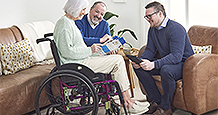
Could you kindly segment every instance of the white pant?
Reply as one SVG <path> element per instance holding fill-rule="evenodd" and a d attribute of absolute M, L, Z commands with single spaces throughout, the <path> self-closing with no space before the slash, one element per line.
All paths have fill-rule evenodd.
<path fill-rule="evenodd" d="M 125 62 L 122 56 L 120 55 L 106 55 L 108 56 L 103 56 L 91 57 L 88 59 L 84 60 L 83 64 L 87 66 L 93 70 L 96 74 L 98 72 L 108 74 L 111 72 L 111 76 L 112 75 L 114 80 L 116 80 L 119 84 L 122 92 L 128 90 L 129 88 L 130 83 L 129 82 L 126 69 Z"/>

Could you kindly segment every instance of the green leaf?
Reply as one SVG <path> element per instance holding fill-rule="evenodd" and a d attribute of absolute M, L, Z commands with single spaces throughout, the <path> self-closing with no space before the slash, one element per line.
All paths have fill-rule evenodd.
<path fill-rule="evenodd" d="M 114 36 L 114 32 L 115 32 L 113 28 L 111 31 L 110 29 L 111 36 Z"/>
<path fill-rule="evenodd" d="M 113 29 L 116 24 L 112 24 L 108 26 L 110 27 L 108 28 Z"/>
<path fill-rule="evenodd" d="M 120 36 L 120 37 L 126 32 L 130 32 L 131 35 L 137 40 L 138 40 L 135 33 L 133 33 L 135 32 L 129 29 L 124 29 L 119 31 L 118 32 L 118 36 Z"/>
<path fill-rule="evenodd" d="M 119 15 L 109 12 L 106 12 L 103 18 L 106 20 L 106 21 L 115 16 L 116 17 L 117 17 L 118 19 Z"/>
<path fill-rule="evenodd" d="M 110 25 L 109 25 L 111 36 L 113 36 L 115 31 L 114 28 L 116 24 L 112 24 Z"/>

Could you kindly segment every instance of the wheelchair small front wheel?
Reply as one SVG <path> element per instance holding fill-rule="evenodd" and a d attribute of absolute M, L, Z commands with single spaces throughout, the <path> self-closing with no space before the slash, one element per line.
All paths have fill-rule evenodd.
<path fill-rule="evenodd" d="M 43 110 L 48 112 L 46 113 L 48 114 L 54 114 L 55 112 L 59 112 L 65 114 L 77 115 L 80 114 L 89 114 L 96 115 L 98 111 L 98 95 L 97 95 L 93 84 L 87 77 L 80 73 L 76 71 L 70 70 L 61 70 L 52 73 L 47 77 L 42 82 L 37 90 L 35 97 L 35 110 L 37 114 L 37 115 L 41 115 L 40 107 L 41 108 L 45 107 L 47 108 Z"/>

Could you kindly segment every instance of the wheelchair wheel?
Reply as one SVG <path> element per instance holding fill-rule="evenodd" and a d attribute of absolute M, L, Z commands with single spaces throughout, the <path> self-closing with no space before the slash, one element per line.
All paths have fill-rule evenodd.
<path fill-rule="evenodd" d="M 47 77 L 46 77 L 40 85 L 36 93 L 35 100 L 35 110 L 37 114 L 37 115 L 41 115 L 41 113 L 40 108 L 45 107 L 44 111 L 46 110 L 48 115 L 49 114 L 55 114 L 56 112 L 60 112 L 64 114 L 78 115 L 85 114 L 89 114 L 96 115 L 98 111 L 98 97 L 97 95 L 93 84 L 87 77 L 80 73 L 76 71 L 70 70 L 61 70 L 59 71 L 53 72 Z"/>

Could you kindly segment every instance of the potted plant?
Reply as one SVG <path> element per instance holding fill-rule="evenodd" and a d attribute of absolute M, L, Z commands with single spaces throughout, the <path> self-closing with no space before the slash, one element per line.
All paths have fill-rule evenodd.
<path fill-rule="evenodd" d="M 115 33 L 115 29 L 114 29 L 116 25 L 117 24 L 112 23 L 114 24 L 111 24 L 109 25 L 111 36 L 113 36 L 117 35 L 118 37 L 122 37 L 124 33 L 129 32 L 134 39 L 137 40 L 138 40 L 138 39 L 134 31 L 126 28 L 122 29 L 117 32 L 117 34 Z M 135 50 L 130 43 L 126 42 L 123 46 L 123 48 L 121 48 L 125 54 L 130 53 L 130 54 L 134 52 L 135 52 Z M 104 16 L 103 18 L 107 21 L 113 17 L 117 17 L 118 19 L 119 15 L 116 14 L 111 12 L 107 11 Z M 128 47 L 129 46 L 131 48 L 125 47 L 125 45 L 126 43 Z"/>

